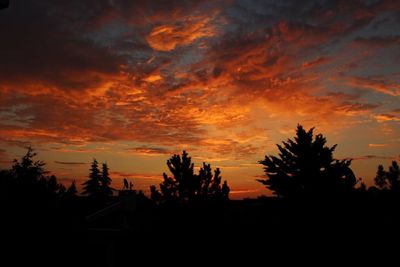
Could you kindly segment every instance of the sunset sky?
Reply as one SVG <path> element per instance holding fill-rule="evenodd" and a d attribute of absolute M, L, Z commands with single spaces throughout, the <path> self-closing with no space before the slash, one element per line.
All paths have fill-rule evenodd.
<path fill-rule="evenodd" d="M 229 181 L 232 198 L 255 197 L 269 192 L 255 180 L 263 175 L 262 166 L 257 163 L 267 154 L 278 154 L 275 144 L 293 136 L 298 123 L 325 135 L 329 145 L 338 144 L 335 158 L 353 158 L 353 171 L 370 186 L 379 163 L 386 166 L 393 160 L 398 160 L 400 152 L 400 1 L 396 0 L 303 0 L 150 1 L 106 0 L 11 0 L 9 8 L 0 11 L 0 168 L 10 168 L 12 159 L 21 157 L 29 144 L 37 150 L 39 159 L 46 161 L 48 170 L 66 183 L 76 178 L 78 185 L 87 177 L 92 158 L 108 163 L 115 188 L 122 188 L 121 178 L 128 177 L 137 188 L 148 192 L 149 185 L 158 184 L 167 168 L 165 162 L 173 154 L 187 149 L 197 167 L 204 161 L 222 169 L 222 178 Z"/>

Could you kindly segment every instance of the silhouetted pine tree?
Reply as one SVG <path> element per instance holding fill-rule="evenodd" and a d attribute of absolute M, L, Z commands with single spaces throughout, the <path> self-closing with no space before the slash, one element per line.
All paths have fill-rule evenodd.
<path fill-rule="evenodd" d="M 96 197 L 100 196 L 101 189 L 100 188 L 100 178 L 101 180 L 100 172 L 98 167 L 98 163 L 96 159 L 94 159 L 91 165 L 90 173 L 89 175 L 89 179 L 83 183 L 83 194 L 87 194 L 89 196 Z"/>
<path fill-rule="evenodd" d="M 45 191 L 49 198 L 56 199 L 60 194 L 60 196 L 64 194 L 65 192 L 65 188 L 62 184 L 58 183 L 56 176 L 52 175 L 46 179 L 41 179 L 41 181 L 43 184 L 44 191 Z"/>
<path fill-rule="evenodd" d="M 274 156 L 267 156 L 260 162 L 263 166 L 268 179 L 258 179 L 258 181 L 265 185 L 278 196 L 285 197 L 316 196 L 329 196 L 352 192 L 357 181 L 350 167 L 351 160 L 335 160 L 333 157 L 333 152 L 337 146 L 330 147 L 326 146 L 326 139 L 320 134 L 313 137 L 313 128 L 306 132 L 301 125 L 298 125 L 295 140 L 289 139 L 281 145 L 277 145 L 280 153 L 278 157 Z"/>
<path fill-rule="evenodd" d="M 102 166 L 102 174 L 100 177 L 100 194 L 104 196 L 111 196 L 113 193 L 113 188 L 110 187 L 112 180 L 109 176 L 109 169 L 106 163 L 103 163 Z"/>
<path fill-rule="evenodd" d="M 152 193 L 152 199 L 154 200 L 160 198 L 164 201 L 179 200 L 184 202 L 202 199 L 204 200 L 211 199 L 228 199 L 229 195 L 229 188 L 226 181 L 224 183 L 224 191 L 221 187 L 221 180 L 220 171 L 218 168 L 212 173 L 211 165 L 203 163 L 203 167 L 200 169 L 199 174 L 194 174 L 194 165 L 191 161 L 191 159 L 185 151 L 183 151 L 182 156 L 174 154 L 167 162 L 167 166 L 174 177 L 169 177 L 165 172 L 163 175 L 164 180 L 160 185 L 161 194 L 153 185 L 150 189 Z"/>
<path fill-rule="evenodd" d="M 378 166 L 378 170 L 374 181 L 377 187 L 382 190 L 389 190 L 396 193 L 400 191 L 400 172 L 398 163 L 395 161 L 393 161 L 391 166 L 390 166 L 388 171 L 385 171 L 383 166 L 381 165 Z"/>
<path fill-rule="evenodd" d="M 76 186 L 75 179 L 71 184 L 66 191 L 65 195 L 68 196 L 76 196 L 76 195 L 78 192 Z"/>

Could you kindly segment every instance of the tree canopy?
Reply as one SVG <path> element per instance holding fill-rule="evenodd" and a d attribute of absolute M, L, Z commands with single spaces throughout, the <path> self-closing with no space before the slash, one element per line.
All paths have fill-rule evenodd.
<path fill-rule="evenodd" d="M 111 186 L 112 180 L 109 175 L 109 169 L 106 163 L 102 163 L 102 169 L 100 172 L 98 160 L 93 159 L 91 166 L 89 175 L 88 179 L 83 184 L 83 194 L 93 197 L 98 198 L 98 197 L 103 198 L 112 195 L 114 190 Z"/>
<path fill-rule="evenodd" d="M 167 161 L 167 165 L 172 175 L 173 176 L 168 176 L 165 172 L 163 175 L 164 180 L 160 185 L 160 193 L 155 186 L 150 187 L 152 198 L 157 201 L 173 201 L 179 200 L 183 202 L 189 202 L 197 200 L 220 200 L 229 198 L 229 187 L 226 180 L 221 187 L 221 182 L 220 169 L 216 168 L 213 172 L 210 164 L 203 163 L 203 167 L 200 169 L 198 174 L 194 174 L 194 165 L 185 150 L 183 151 L 182 156 L 175 154 Z"/>
<path fill-rule="evenodd" d="M 113 194 L 113 190 L 114 190 L 111 186 L 112 179 L 110 178 L 109 173 L 109 169 L 107 165 L 107 163 L 103 163 L 102 166 L 102 174 L 101 174 L 99 182 L 100 182 L 100 193 L 105 196 L 110 196 Z"/>
<path fill-rule="evenodd" d="M 95 159 L 93 159 L 90 170 L 89 179 L 83 183 L 83 191 L 82 193 L 87 195 L 90 196 L 99 196 L 100 194 L 100 171 L 98 165 L 98 161 Z"/>
<path fill-rule="evenodd" d="M 397 161 L 392 161 L 392 163 L 388 171 L 385 171 L 384 167 L 381 165 L 378 166 L 378 168 L 375 179 L 374 180 L 377 187 L 383 190 L 390 190 L 390 191 L 398 193 L 400 190 L 400 170 Z"/>
<path fill-rule="evenodd" d="M 25 155 L 20 160 L 14 159 L 13 164 L 10 170 L 4 171 L 2 173 L 2 186 L 8 198 L 30 199 L 30 202 L 44 201 L 53 200 L 61 196 L 65 193 L 65 187 L 58 182 L 57 178 L 53 175 L 48 176 L 49 172 L 45 170 L 45 163 L 39 160 L 35 160 L 36 152 L 29 146 Z"/>
<path fill-rule="evenodd" d="M 345 193 L 353 190 L 357 181 L 354 174 L 350 168 L 351 160 L 338 160 L 333 158 L 333 153 L 337 145 L 330 147 L 326 146 L 326 139 L 322 134 L 318 134 L 314 137 L 314 127 L 307 131 L 300 125 L 297 125 L 296 135 L 293 139 L 289 139 L 281 145 L 277 145 L 279 152 L 278 156 L 265 156 L 265 159 L 260 161 L 260 164 L 264 165 L 264 170 L 267 178 L 257 180 L 278 196 L 283 197 L 318 196 L 320 197 L 336 195 Z"/>

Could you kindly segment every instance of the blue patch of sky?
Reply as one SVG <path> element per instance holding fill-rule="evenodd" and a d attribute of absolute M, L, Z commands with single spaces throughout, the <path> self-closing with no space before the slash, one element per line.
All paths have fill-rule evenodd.
<path fill-rule="evenodd" d="M 121 22 L 115 21 L 114 22 L 106 24 L 100 29 L 96 31 L 88 33 L 87 32 L 87 37 L 98 45 L 106 47 L 108 46 L 112 46 L 115 41 L 115 40 L 119 40 L 123 35 L 125 33 L 130 30 L 128 26 L 129 25 L 127 25 Z"/>

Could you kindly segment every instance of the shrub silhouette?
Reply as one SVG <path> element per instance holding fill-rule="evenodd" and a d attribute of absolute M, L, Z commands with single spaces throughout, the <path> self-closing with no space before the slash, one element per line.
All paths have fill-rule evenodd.
<path fill-rule="evenodd" d="M 258 163 L 264 165 L 264 169 L 267 179 L 257 179 L 279 197 L 284 197 L 329 196 L 343 194 L 348 192 L 352 192 L 357 181 L 350 167 L 351 160 L 335 160 L 333 157 L 333 152 L 337 146 L 330 147 L 326 146 L 326 139 L 320 134 L 313 136 L 314 127 L 307 131 L 300 125 L 298 125 L 294 140 L 290 139 L 277 146 L 280 152 L 278 157 L 274 156 L 266 156 L 265 159 Z"/>
<path fill-rule="evenodd" d="M 155 186 L 150 186 L 151 196 L 154 201 L 174 201 L 189 202 L 197 200 L 221 200 L 229 198 L 229 187 L 226 180 L 221 187 L 220 169 L 218 168 L 213 172 L 210 164 L 203 163 L 203 167 L 199 170 L 199 174 L 194 174 L 194 165 L 185 150 L 183 151 L 182 156 L 175 154 L 167 161 L 167 166 L 172 174 L 172 178 L 165 173 L 162 174 L 164 179 L 160 186 L 160 193 Z"/>
<path fill-rule="evenodd" d="M 376 185 L 379 189 L 385 190 L 389 190 L 393 192 L 398 193 L 400 190 L 400 172 L 398 163 L 395 161 L 393 161 L 391 166 L 390 166 L 388 171 L 385 171 L 383 166 L 379 164 L 376 176 L 374 180 Z"/>

